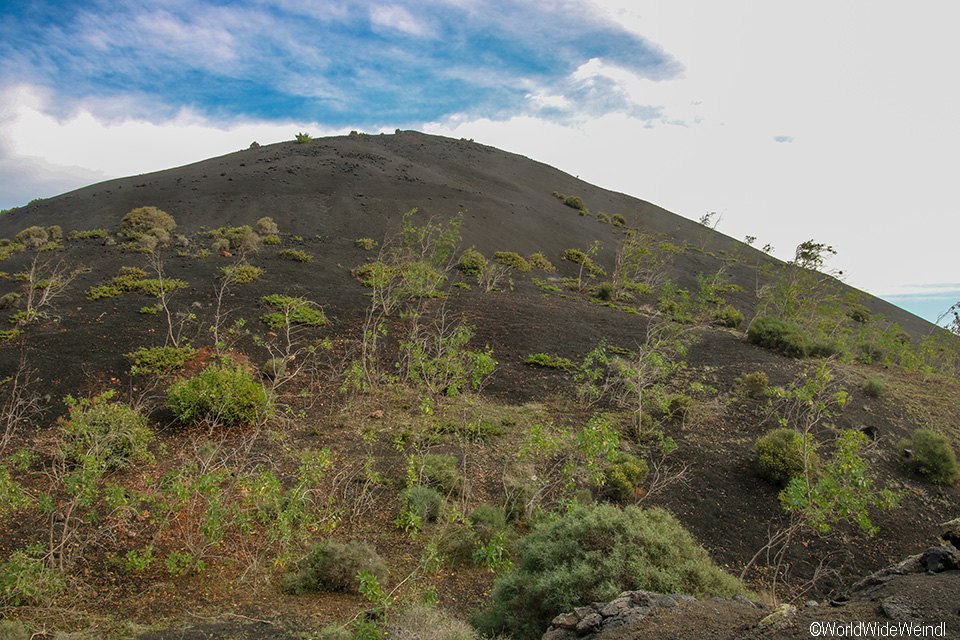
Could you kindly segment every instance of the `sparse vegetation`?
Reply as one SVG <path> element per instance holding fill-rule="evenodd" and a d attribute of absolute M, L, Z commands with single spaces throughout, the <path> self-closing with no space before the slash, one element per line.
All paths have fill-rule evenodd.
<path fill-rule="evenodd" d="M 161 376 L 170 374 L 182 368 L 184 364 L 195 357 L 197 352 L 194 348 L 187 346 L 176 347 L 172 346 L 161 346 L 159 347 L 142 347 L 133 352 L 126 354 L 126 358 L 131 362 L 130 374 L 135 375 L 152 375 Z"/>
<path fill-rule="evenodd" d="M 355 246 L 364 250 L 369 251 L 374 249 L 378 246 L 378 242 L 372 238 L 366 237 L 362 237 L 364 238 L 359 238 L 354 241 Z"/>
<path fill-rule="evenodd" d="M 302 132 L 298 132 L 295 137 L 296 142 L 299 144 L 304 144 L 308 143 L 312 141 L 312 136 L 308 133 Z"/>
<path fill-rule="evenodd" d="M 504 251 L 499 251 L 494 254 L 494 260 L 498 263 L 521 272 L 527 272 L 532 269 L 532 265 L 522 256 L 516 252 Z"/>
<path fill-rule="evenodd" d="M 383 579 L 388 574 L 386 565 L 373 546 L 366 542 L 352 541 L 344 544 L 330 540 L 325 540 L 314 547 L 303 559 L 298 562 L 295 570 L 285 576 L 282 586 L 284 593 L 301 594 L 319 592 L 358 592 L 359 585 L 357 577 L 362 570 Z"/>
<path fill-rule="evenodd" d="M 527 356 L 525 363 L 529 365 L 546 368 L 560 369 L 566 372 L 572 372 L 576 367 L 576 363 L 569 359 L 563 357 L 545 353 L 537 353 Z"/>
<path fill-rule="evenodd" d="M 948 485 L 956 484 L 960 478 L 960 464 L 957 460 L 955 451 L 946 437 L 929 429 L 916 429 L 911 437 L 900 441 L 899 448 L 901 457 L 905 464 L 910 470 L 923 476 L 935 484 Z"/>
<path fill-rule="evenodd" d="M 556 272 L 556 268 L 550 260 L 541 252 L 535 252 L 528 257 L 527 260 L 532 267 L 539 270 L 549 273 Z"/>
<path fill-rule="evenodd" d="M 750 326 L 747 333 L 749 341 L 753 344 L 770 349 L 791 357 L 803 357 L 809 354 L 811 347 L 809 341 L 802 331 L 799 326 L 773 317 L 759 317 Z"/>
<path fill-rule="evenodd" d="M 147 272 L 137 267 L 121 267 L 117 275 L 107 284 L 93 287 L 88 290 L 87 297 L 93 300 L 115 297 L 127 293 L 135 292 L 153 296 L 158 296 L 188 287 L 188 283 L 180 279 L 166 278 L 162 279 L 158 278 L 154 279 L 147 278 Z"/>
<path fill-rule="evenodd" d="M 248 284 L 258 280 L 263 273 L 264 269 L 245 263 L 241 263 L 233 266 L 220 267 L 219 270 L 221 277 L 229 280 L 237 284 Z"/>
<path fill-rule="evenodd" d="M 155 436 L 147 424 L 147 419 L 137 410 L 125 404 L 111 401 L 115 395 L 111 390 L 89 399 L 76 400 L 68 396 L 65 401 L 69 412 L 68 418 L 62 423 L 60 453 L 64 459 L 76 464 L 97 467 L 98 471 L 122 468 L 136 461 L 151 461 L 153 457 L 148 448 Z"/>
<path fill-rule="evenodd" d="M 262 298 L 263 303 L 275 310 L 261 316 L 261 320 L 275 331 L 294 325 L 317 327 L 325 326 L 327 322 L 326 315 L 313 302 L 301 297 L 294 297 L 277 294 L 272 294 Z"/>
<path fill-rule="evenodd" d="M 294 249 L 284 249 L 279 252 L 278 256 L 285 259 L 303 263 L 307 263 L 313 261 L 313 255 L 302 250 Z"/>
<path fill-rule="evenodd" d="M 465 275 L 472 276 L 478 276 L 486 269 L 488 262 L 486 258 L 478 251 L 472 247 L 465 250 L 461 255 L 457 264 L 457 268 Z"/>
<path fill-rule="evenodd" d="M 168 242 L 177 225 L 174 217 L 162 210 L 151 206 L 133 209 L 124 216 L 120 223 L 119 232 L 123 235 L 134 240 L 143 240 L 144 238 L 155 247 L 157 243 L 162 244 Z"/>
<path fill-rule="evenodd" d="M 818 445 L 810 435 L 805 435 L 791 428 L 778 428 L 767 433 L 758 439 L 754 448 L 757 474 L 770 482 L 784 486 L 792 479 L 808 472 L 815 475 L 819 466 Z"/>

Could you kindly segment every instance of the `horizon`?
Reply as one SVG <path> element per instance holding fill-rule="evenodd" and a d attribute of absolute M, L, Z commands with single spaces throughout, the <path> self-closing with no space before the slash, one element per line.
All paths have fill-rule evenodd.
<path fill-rule="evenodd" d="M 290 140 L 300 129 L 319 137 L 353 129 L 376 132 L 410 129 L 474 140 L 546 163 L 599 186 L 644 199 L 692 220 L 717 211 L 720 231 L 735 238 L 756 235 L 758 245 L 774 244 L 776 257 L 789 260 L 796 245 L 811 238 L 838 248 L 830 267 L 847 273 L 846 282 L 932 321 L 960 298 L 960 286 L 949 262 L 960 219 L 952 209 L 952 151 L 960 142 L 959 95 L 943 82 L 960 50 L 949 29 L 960 9 L 945 1 L 905 9 L 857 1 L 837 8 L 824 2 L 777 8 L 739 2 L 717 7 L 614 0 L 560 3 L 547 9 L 535 3 L 341 2 L 317 9 L 311 3 L 242 1 L 228 4 L 181 0 L 130 5 L 40 2 L 0 9 L 0 208 L 12 207 L 112 178 L 166 169 L 245 147 L 248 143 Z"/>

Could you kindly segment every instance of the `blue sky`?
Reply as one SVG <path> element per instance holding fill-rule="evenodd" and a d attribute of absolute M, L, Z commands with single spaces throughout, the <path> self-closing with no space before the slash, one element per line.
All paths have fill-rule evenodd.
<path fill-rule="evenodd" d="M 960 296 L 954 257 L 960 222 L 955 188 L 960 142 L 960 91 L 953 80 L 960 47 L 952 27 L 960 21 L 960 4 L 946 0 L 915 4 L 870 1 L 772 3 L 738 0 L 712 3 L 695 0 L 555 0 L 502 2 L 485 0 L 370 1 L 248 0 L 203 3 L 196 0 L 49 2 L 0 2 L 0 209 L 109 178 L 168 168 L 261 143 L 283 140 L 304 129 L 316 136 L 407 128 L 477 140 L 551 164 L 594 183 L 649 200 L 695 220 L 710 210 L 721 214 L 720 230 L 734 237 L 754 236 L 788 259 L 798 243 L 813 238 L 838 248 L 832 266 L 845 272 L 849 282 L 932 319 Z"/>

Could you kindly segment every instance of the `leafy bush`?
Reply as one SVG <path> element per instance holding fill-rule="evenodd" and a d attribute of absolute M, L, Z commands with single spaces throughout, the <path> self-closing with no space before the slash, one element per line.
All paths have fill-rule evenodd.
<path fill-rule="evenodd" d="M 601 494 L 610 499 L 619 502 L 628 502 L 634 500 L 641 495 L 643 484 L 649 472 L 649 467 L 645 460 L 629 453 L 620 451 L 615 454 L 612 463 L 604 470 L 604 484 L 601 488 Z"/>
<path fill-rule="evenodd" d="M 760 437 L 755 444 L 754 451 L 758 474 L 765 479 L 776 484 L 785 485 L 793 478 L 804 475 L 805 469 L 804 458 L 805 452 L 809 470 L 815 470 L 819 465 L 819 458 L 816 452 L 817 446 L 811 436 L 805 436 L 796 430 L 788 428 L 777 428 Z"/>
<path fill-rule="evenodd" d="M 464 487 L 464 479 L 459 469 L 457 459 L 453 455 L 433 454 L 426 454 L 421 461 L 420 477 L 422 484 L 433 487 L 446 494 L 458 494 L 462 492 Z"/>
<path fill-rule="evenodd" d="M 301 297 L 294 297 L 277 294 L 272 294 L 262 298 L 263 303 L 277 310 L 261 316 L 261 320 L 274 330 L 283 329 L 287 324 L 294 325 L 321 327 L 327 324 L 327 318 L 322 310 L 318 309 L 313 302 Z"/>
<path fill-rule="evenodd" d="M 47 228 L 50 241 L 55 242 L 59 242 L 63 240 L 63 231 L 61 225 L 53 225 Z"/>
<path fill-rule="evenodd" d="M 238 284 L 248 284 L 257 280 L 263 273 L 263 269 L 246 263 L 242 263 L 234 266 L 219 267 L 219 271 L 222 278 L 229 279 Z"/>
<path fill-rule="evenodd" d="M 71 231 L 68 235 L 68 239 L 72 240 L 79 239 L 99 239 L 106 238 L 110 232 L 106 229 L 93 229 L 91 230 L 79 230 Z"/>
<path fill-rule="evenodd" d="M 748 328 L 748 340 L 753 344 L 776 351 L 790 357 L 803 357 L 807 355 L 810 349 L 809 341 L 798 326 L 773 317 L 758 317 Z"/>
<path fill-rule="evenodd" d="M 264 245 L 277 245 L 281 244 L 281 240 L 279 235 L 273 234 L 263 235 L 260 242 Z"/>
<path fill-rule="evenodd" d="M 367 237 L 362 237 L 364 238 L 359 238 L 354 241 L 354 245 L 365 250 L 369 251 L 377 247 L 378 243 L 375 239 Z"/>
<path fill-rule="evenodd" d="M 625 217 L 621 214 L 612 214 L 611 219 L 613 225 L 619 227 L 627 226 L 626 225 L 627 222 Z"/>
<path fill-rule="evenodd" d="M 748 396 L 754 398 L 760 398 L 766 395 L 769 384 L 769 378 L 766 372 L 762 371 L 757 371 L 746 374 L 738 381 L 744 393 Z"/>
<path fill-rule="evenodd" d="M 549 273 L 556 272 L 556 268 L 548 258 L 541 252 L 535 252 L 528 257 L 527 260 L 533 268 Z"/>
<path fill-rule="evenodd" d="M 117 275 L 108 284 L 91 287 L 87 294 L 88 298 L 94 300 L 119 296 L 125 293 L 137 292 L 149 295 L 156 296 L 188 287 L 188 283 L 180 279 L 166 278 L 162 281 L 158 279 L 147 279 L 145 270 L 135 267 L 121 267 Z"/>
<path fill-rule="evenodd" d="M 8 559 L 0 563 L 0 608 L 42 604 L 51 597 L 63 591 L 66 585 L 61 575 L 49 567 L 43 557 L 43 549 L 37 546 L 12 552 Z"/>
<path fill-rule="evenodd" d="M 312 136 L 308 133 L 302 132 L 298 132 L 295 137 L 296 142 L 299 144 L 304 144 L 308 143 L 312 141 Z"/>
<path fill-rule="evenodd" d="M 659 508 L 644 510 L 631 506 L 621 509 L 612 505 L 577 506 L 555 520 L 540 523 L 521 541 L 515 568 L 497 578 L 489 607 L 474 620 L 481 632 L 490 636 L 507 632 L 518 640 L 533 640 L 540 637 L 553 617 L 588 602 L 613 600 L 621 591 L 642 589 L 663 593 L 686 593 L 701 596 L 727 596 L 745 591 L 740 582 L 714 565 L 707 554 L 673 516 Z"/>
<path fill-rule="evenodd" d="M 148 461 L 152 459 L 148 447 L 155 437 L 153 432 L 148 426 L 147 418 L 137 410 L 125 404 L 111 401 L 115 394 L 111 390 L 89 399 L 76 400 L 69 396 L 65 399 L 68 409 L 68 418 L 61 422 L 62 435 L 60 452 L 66 460 L 101 471 L 122 468 L 135 461 Z"/>
<path fill-rule="evenodd" d="M 233 425 L 254 423 L 273 414 L 273 405 L 266 391 L 252 376 L 249 371 L 238 365 L 210 365 L 197 375 L 177 382 L 167 390 L 167 405 L 178 419 L 185 424 Z"/>
<path fill-rule="evenodd" d="M 279 229 L 276 223 L 272 217 L 265 216 L 258 219 L 256 223 L 257 231 L 259 234 L 266 235 L 276 235 L 279 233 Z"/>
<path fill-rule="evenodd" d="M 744 322 L 744 314 L 731 305 L 727 304 L 717 308 L 713 314 L 713 322 L 721 326 L 731 328 L 737 328 Z"/>
<path fill-rule="evenodd" d="M 406 489 L 401 496 L 402 509 L 401 522 L 404 528 L 409 524 L 414 525 L 413 528 L 419 528 L 423 523 L 436 521 L 440 514 L 444 501 L 444 496 L 434 488 L 421 485 L 416 485 Z"/>
<path fill-rule="evenodd" d="M 960 464 L 957 460 L 955 452 L 948 439 L 944 436 L 928 429 L 917 429 L 910 438 L 902 440 L 899 445 L 902 459 L 908 468 L 920 474 L 936 484 L 949 485 L 955 484 L 960 478 Z"/>
<path fill-rule="evenodd" d="M 567 195 L 556 192 L 554 192 L 554 196 L 561 200 L 566 206 L 582 211 L 587 211 L 586 207 L 582 199 L 578 196 Z"/>
<path fill-rule="evenodd" d="M 582 266 L 592 275 L 602 277 L 607 274 L 602 267 L 595 263 L 589 255 L 581 250 L 573 248 L 569 248 L 564 250 L 561 256 L 562 259 Z"/>
<path fill-rule="evenodd" d="M 869 378 L 862 384 L 861 389 L 866 396 L 876 399 L 882 397 L 886 392 L 886 385 L 880 380 L 876 378 Z"/>
<path fill-rule="evenodd" d="M 194 358 L 197 352 L 193 347 L 187 346 L 180 347 L 168 346 L 142 347 L 133 352 L 129 353 L 125 356 L 131 363 L 130 374 L 135 375 L 155 375 L 160 376 L 167 375 L 182 368 L 186 362 Z"/>
<path fill-rule="evenodd" d="M 568 372 L 572 371 L 576 368 L 576 364 L 570 359 L 554 355 L 540 352 L 526 356 L 525 364 L 547 368 L 554 368 L 563 370 Z"/>
<path fill-rule="evenodd" d="M 168 241 L 171 234 L 177 226 L 174 217 L 156 207 L 149 206 L 134 209 L 127 213 L 120 222 L 120 233 L 130 238 L 138 239 L 144 236 L 151 236 L 162 242 Z"/>
<path fill-rule="evenodd" d="M 615 295 L 613 284 L 606 282 L 600 284 L 596 289 L 594 293 L 595 298 L 602 301 L 611 301 Z"/>
<path fill-rule="evenodd" d="M 488 262 L 486 258 L 475 248 L 472 247 L 465 250 L 461 255 L 457 264 L 457 268 L 466 275 L 473 276 L 477 276 L 481 274 L 487 266 Z"/>
<path fill-rule="evenodd" d="M 507 251 L 500 251 L 494 253 L 494 260 L 498 263 L 504 265 L 522 272 L 529 272 L 532 268 L 531 264 L 522 256 L 515 252 Z"/>
<path fill-rule="evenodd" d="M 682 393 L 673 394 L 666 398 L 666 415 L 668 419 L 683 422 L 688 418 L 694 406 L 695 402 L 690 396 Z"/>
<path fill-rule="evenodd" d="M 49 235 L 48 230 L 41 226 L 32 226 L 24 229 L 17 233 L 15 237 L 16 242 L 25 245 L 30 248 L 38 249 L 47 243 L 49 239 Z"/>
<path fill-rule="evenodd" d="M 325 540 L 316 546 L 298 563 L 295 571 L 287 574 L 283 579 L 282 589 L 285 593 L 300 594 L 316 592 L 358 592 L 359 583 L 357 577 L 362 570 L 382 579 L 388 574 L 386 565 L 373 546 L 366 542 L 352 541 L 344 544 L 329 540 Z"/>
<path fill-rule="evenodd" d="M 290 260 L 304 263 L 312 261 L 313 257 L 312 255 L 302 250 L 292 249 L 283 249 L 278 254 L 279 257 Z"/>
<path fill-rule="evenodd" d="M 247 225 L 232 227 L 221 227 L 208 233 L 214 240 L 212 247 L 217 251 L 230 251 L 238 253 L 243 253 L 257 250 L 261 244 L 262 240 L 260 236 L 253 228 Z"/>
<path fill-rule="evenodd" d="M 466 623 L 454 617 L 439 607 L 419 604 L 405 606 L 390 615 L 388 630 L 386 636 L 394 640 L 480 640 L 479 634 Z"/>
<path fill-rule="evenodd" d="M 12 309 L 17 307 L 20 303 L 21 295 L 16 292 L 10 292 L 0 297 L 0 310 Z"/>

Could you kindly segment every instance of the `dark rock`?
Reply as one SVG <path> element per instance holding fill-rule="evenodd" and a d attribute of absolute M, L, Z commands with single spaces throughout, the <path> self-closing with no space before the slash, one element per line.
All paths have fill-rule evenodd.
<path fill-rule="evenodd" d="M 892 620 L 900 622 L 911 620 L 914 616 L 913 612 L 913 608 L 910 602 L 901 596 L 889 596 L 881 601 L 880 607 L 883 614 Z"/>
<path fill-rule="evenodd" d="M 564 629 L 575 629 L 580 620 L 574 613 L 566 613 L 556 616 L 551 623 L 552 626 Z"/>
<path fill-rule="evenodd" d="M 594 612 L 583 617 L 577 625 L 576 628 L 577 633 L 583 635 L 594 632 L 599 628 L 603 621 L 603 617 L 598 613 Z"/>

